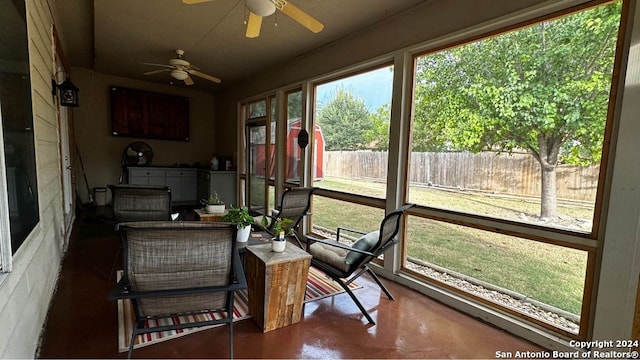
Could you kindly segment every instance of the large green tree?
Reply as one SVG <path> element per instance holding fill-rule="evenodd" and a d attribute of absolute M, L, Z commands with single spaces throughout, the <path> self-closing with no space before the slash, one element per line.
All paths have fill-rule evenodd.
<path fill-rule="evenodd" d="M 620 1 L 578 13 L 419 58 L 417 65 L 413 143 L 415 151 L 485 151 L 510 152 L 517 149 L 525 149 L 540 163 L 542 183 L 541 194 L 541 217 L 552 218 L 557 217 L 556 167 L 561 163 L 585 165 L 600 162 L 621 6 Z"/>
<path fill-rule="evenodd" d="M 375 112 L 370 114 L 370 126 L 364 133 L 364 138 L 366 147 L 372 150 L 385 151 L 389 149 L 390 114 L 390 104 L 386 104 L 379 107 Z"/>
<path fill-rule="evenodd" d="M 298 92 L 291 93 L 287 95 L 287 119 L 302 119 L 302 102 L 301 91 L 296 91 Z"/>
<path fill-rule="evenodd" d="M 326 150 L 358 150 L 366 147 L 365 140 L 365 132 L 370 126 L 369 112 L 364 101 L 342 88 L 336 90 L 335 96 L 318 112 L 318 124 L 320 125 L 324 137 Z"/>

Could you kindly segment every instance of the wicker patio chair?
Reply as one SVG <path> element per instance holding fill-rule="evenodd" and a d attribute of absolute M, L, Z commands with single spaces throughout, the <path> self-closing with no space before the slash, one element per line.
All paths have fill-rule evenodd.
<path fill-rule="evenodd" d="M 171 210 L 171 193 L 169 188 L 165 186 L 121 184 L 120 184 L 118 185 L 108 185 L 112 195 L 112 205 L 113 217 L 116 223 L 136 221 L 166 221 L 172 219 Z M 121 248 L 119 248 L 108 276 L 110 282 L 120 258 Z"/>
<path fill-rule="evenodd" d="M 351 290 L 348 285 L 367 271 L 389 299 L 393 301 L 393 297 L 377 276 L 368 266 L 369 262 L 381 255 L 387 250 L 397 244 L 396 236 L 399 230 L 404 212 L 414 204 L 408 204 L 386 215 L 382 221 L 379 230 L 369 233 L 338 226 L 336 240 L 320 239 L 307 235 L 307 250 L 313 257 L 310 263 L 341 285 L 349 295 L 371 325 L 376 323 Z M 340 241 L 340 231 L 346 231 L 363 235 L 351 246 Z"/>
<path fill-rule="evenodd" d="M 305 215 L 307 215 L 311 204 L 311 197 L 315 189 L 312 187 L 295 187 L 288 189 L 283 193 L 280 204 L 272 213 L 270 217 L 270 221 L 266 228 L 266 230 L 274 236 L 279 235 L 273 233 L 273 227 L 277 218 L 287 218 L 293 221 L 292 230 L 293 230 L 292 235 L 295 239 L 300 247 L 304 248 L 299 236 L 300 232 L 299 228 Z"/>
<path fill-rule="evenodd" d="M 134 185 L 123 184 L 119 185 L 108 185 L 112 194 L 112 201 L 113 215 L 116 222 L 138 221 L 167 220 L 171 220 L 171 193 L 169 188 L 165 186 L 141 185 Z"/>
<path fill-rule="evenodd" d="M 236 249 L 236 226 L 229 223 L 209 223 L 190 221 L 181 222 L 161 221 L 121 223 L 117 225 L 123 243 L 124 255 L 124 274 L 110 295 L 110 299 L 130 299 L 135 317 L 135 324 L 132 334 L 128 353 L 129 359 L 132 354 L 135 337 L 139 334 L 228 323 L 229 337 L 229 357 L 233 358 L 233 316 L 234 292 L 248 287 Z M 212 312 L 221 311 L 227 315 L 219 319 L 145 328 L 145 320 L 168 318 L 175 316 Z"/>

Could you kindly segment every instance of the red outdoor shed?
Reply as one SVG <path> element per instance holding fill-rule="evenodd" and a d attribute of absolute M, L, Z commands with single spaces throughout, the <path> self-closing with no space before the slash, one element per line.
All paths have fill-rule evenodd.
<path fill-rule="evenodd" d="M 301 129 L 301 121 L 297 119 L 289 122 L 288 130 L 286 139 L 286 181 L 297 182 L 300 178 L 300 171 L 302 171 L 300 164 L 302 154 L 302 150 L 298 145 L 298 135 Z M 314 155 L 314 181 L 321 180 L 323 176 L 324 146 L 324 140 L 321 129 L 318 125 L 314 125 L 314 146 L 315 150 Z M 253 170 L 254 168 L 257 175 L 264 176 L 265 162 L 265 145 L 263 140 L 258 143 L 254 143 L 255 155 Z M 275 176 L 274 161 L 275 149 L 272 144 L 271 151 L 271 164 L 270 175 Z M 312 147 L 308 146 L 307 150 Z"/>

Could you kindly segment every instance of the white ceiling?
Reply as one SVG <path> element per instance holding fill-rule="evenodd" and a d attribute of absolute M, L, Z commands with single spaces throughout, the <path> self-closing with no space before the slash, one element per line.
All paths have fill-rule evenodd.
<path fill-rule="evenodd" d="M 206 91 L 218 91 L 228 84 L 260 71 L 267 71 L 270 67 L 363 30 L 400 12 L 407 11 L 426 0 L 291 0 L 294 4 L 324 24 L 324 30 L 316 35 L 280 12 L 264 19 L 260 36 L 254 39 L 245 38 L 245 21 L 247 14 L 244 0 L 217 0 L 205 3 L 186 5 L 180 0 L 99 0 L 89 1 L 67 0 L 54 0 L 60 23 L 58 27 L 70 65 L 92 68 L 99 72 L 167 84 L 173 80 L 168 72 L 143 77 L 141 73 L 159 68 L 142 64 L 146 62 L 163 64 L 173 57 L 175 48 L 185 50 L 184 58 L 200 68 L 202 72 L 221 78 L 223 82 L 219 85 L 194 76 L 194 88 Z"/>

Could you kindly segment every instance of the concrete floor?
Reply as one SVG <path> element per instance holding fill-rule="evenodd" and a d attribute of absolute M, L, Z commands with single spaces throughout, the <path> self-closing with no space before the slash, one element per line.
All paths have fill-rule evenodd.
<path fill-rule="evenodd" d="M 365 288 L 354 291 L 378 325 L 369 325 L 348 295 L 342 294 L 305 304 L 303 320 L 299 323 L 263 334 L 251 319 L 236 322 L 234 326 L 235 358 L 496 358 L 496 352 L 541 351 L 539 347 L 446 306 L 408 288 L 383 280 L 396 299 L 389 301 L 367 274 L 357 280 Z M 109 273 L 120 244 L 111 221 L 85 221 L 76 221 L 67 255 L 64 260 L 57 291 L 53 298 L 39 353 L 39 358 L 126 358 L 126 353 L 117 353 L 117 310 L 115 301 L 108 301 L 107 296 L 115 281 Z M 228 358 L 228 334 L 226 326 L 204 331 L 134 350 L 133 357 L 147 358 Z"/>

